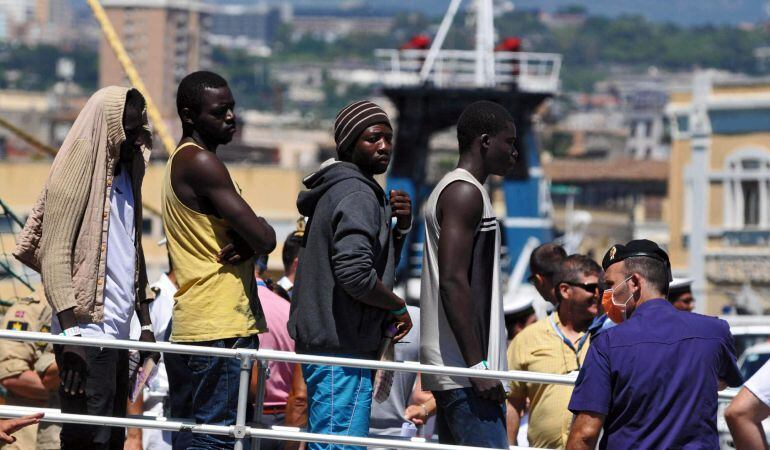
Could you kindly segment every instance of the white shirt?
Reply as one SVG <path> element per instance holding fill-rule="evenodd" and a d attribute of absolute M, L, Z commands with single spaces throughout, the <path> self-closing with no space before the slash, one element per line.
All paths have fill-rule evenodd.
<path fill-rule="evenodd" d="M 150 314 L 152 326 L 156 341 L 161 342 L 165 341 L 166 334 L 172 317 L 173 305 L 173 298 L 177 288 L 164 272 L 155 283 L 150 286 L 153 291 L 157 293 L 155 300 L 150 303 Z M 146 397 L 158 399 L 167 396 L 169 389 L 169 384 L 164 362 L 161 357 L 156 376 L 151 379 L 148 384 L 148 388 L 145 393 Z M 130 337 L 134 340 L 138 340 L 141 333 L 141 325 L 136 315 L 134 315 L 131 321 L 131 327 Z M 149 398 L 145 398 L 146 403 Z"/>
<path fill-rule="evenodd" d="M 136 259 L 134 213 L 134 201 L 130 176 L 124 167 L 113 179 L 110 201 L 110 214 L 107 241 L 104 300 L 104 315 L 102 323 L 79 324 L 83 337 L 122 339 L 129 339 L 130 321 L 134 314 L 135 294 L 135 270 Z M 52 321 L 52 333 L 59 334 L 62 330 L 55 314 Z"/>
<path fill-rule="evenodd" d="M 770 408 L 770 361 L 767 361 L 743 386 L 750 391 L 763 403 Z"/>

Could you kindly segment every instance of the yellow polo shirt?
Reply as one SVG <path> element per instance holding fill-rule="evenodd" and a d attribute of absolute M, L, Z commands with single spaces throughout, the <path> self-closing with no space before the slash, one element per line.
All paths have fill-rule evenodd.
<path fill-rule="evenodd" d="M 567 408 L 573 390 L 572 386 L 511 381 L 509 398 L 514 399 L 529 398 L 530 402 L 527 438 L 530 446 L 544 448 L 562 448 L 566 446 L 573 415 Z M 508 370 L 517 370 L 558 374 L 567 374 L 578 369 L 578 357 L 582 365 L 588 350 L 588 339 L 577 354 L 566 344 L 553 328 L 550 318 L 546 317 L 527 327 L 516 336 L 508 348 Z M 560 325 L 558 314 L 553 312 L 554 323 Z"/>

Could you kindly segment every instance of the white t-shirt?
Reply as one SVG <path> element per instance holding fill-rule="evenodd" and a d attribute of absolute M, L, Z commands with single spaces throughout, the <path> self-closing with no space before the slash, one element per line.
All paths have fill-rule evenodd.
<path fill-rule="evenodd" d="M 750 391 L 762 402 L 770 408 L 770 361 L 768 361 L 743 385 Z"/>
<path fill-rule="evenodd" d="M 150 314 L 154 336 L 157 342 L 161 342 L 166 341 L 165 337 L 172 317 L 173 307 L 173 298 L 177 288 L 164 272 L 157 281 L 150 286 L 153 291 L 157 293 L 156 297 L 150 304 Z M 150 380 L 147 386 L 146 397 L 151 397 L 157 400 L 160 407 L 160 415 L 162 415 L 162 400 L 158 400 L 166 396 L 169 390 L 169 383 L 164 361 L 162 356 L 158 366 L 157 375 Z M 131 320 L 130 329 L 130 336 L 132 340 L 138 340 L 141 333 L 141 325 L 135 313 Z"/>
<path fill-rule="evenodd" d="M 104 296 L 104 315 L 102 323 L 78 324 L 84 337 L 128 339 L 130 332 L 130 321 L 134 314 L 135 292 L 135 267 L 136 259 L 134 213 L 134 201 L 130 176 L 124 168 L 113 179 L 110 201 L 110 215 L 107 242 Z M 62 330 L 55 314 L 52 321 L 52 334 L 59 334 Z"/>

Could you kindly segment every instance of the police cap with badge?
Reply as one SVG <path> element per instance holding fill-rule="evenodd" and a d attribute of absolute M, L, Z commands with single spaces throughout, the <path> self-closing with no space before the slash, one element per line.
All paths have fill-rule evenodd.
<path fill-rule="evenodd" d="M 606 271 L 611 265 L 632 257 L 647 257 L 659 261 L 665 265 L 669 283 L 673 280 L 669 258 L 666 252 L 654 242 L 646 239 L 633 240 L 624 245 L 619 244 L 611 247 L 605 255 L 602 261 L 602 268 Z"/>

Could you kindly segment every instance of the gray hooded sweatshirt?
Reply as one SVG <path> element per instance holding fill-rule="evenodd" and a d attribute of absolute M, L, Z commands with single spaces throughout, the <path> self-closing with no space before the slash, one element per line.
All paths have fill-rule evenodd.
<path fill-rule="evenodd" d="M 374 357 L 389 317 L 387 310 L 367 305 L 358 300 L 372 291 L 378 278 L 388 289 L 393 287 L 399 245 L 395 248 L 391 222 L 391 211 L 384 191 L 375 180 L 351 163 L 330 160 L 323 164 L 320 170 L 304 179 L 304 184 L 309 190 L 300 193 L 297 202 L 299 212 L 309 218 L 300 254 L 288 326 L 289 333 L 295 341 L 297 351 L 303 353 L 322 353 L 345 354 Z"/>

